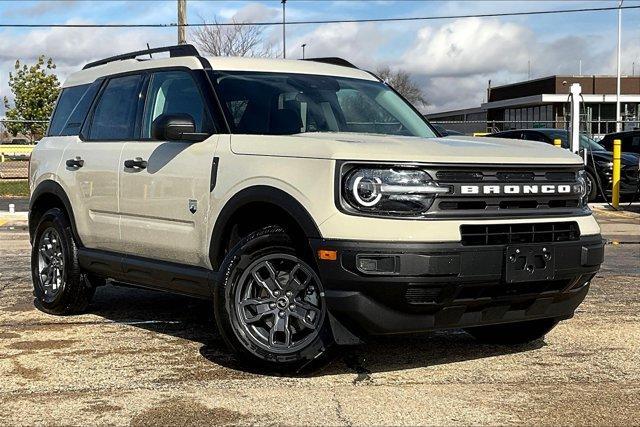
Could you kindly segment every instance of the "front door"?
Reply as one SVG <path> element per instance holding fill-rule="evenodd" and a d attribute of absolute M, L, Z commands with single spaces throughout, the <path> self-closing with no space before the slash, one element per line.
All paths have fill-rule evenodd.
<path fill-rule="evenodd" d="M 201 249 L 207 230 L 211 175 L 218 136 L 213 135 L 201 143 L 154 140 L 152 136 L 153 123 L 163 115 L 186 114 L 192 117 L 196 125 L 196 132 L 213 133 L 213 123 L 202 94 L 201 88 L 191 72 L 171 70 L 152 73 L 149 81 L 142 121 L 140 140 L 127 143 L 122 152 L 120 168 L 120 209 L 123 252 L 149 258 L 186 264 L 206 266 L 207 256 Z"/>

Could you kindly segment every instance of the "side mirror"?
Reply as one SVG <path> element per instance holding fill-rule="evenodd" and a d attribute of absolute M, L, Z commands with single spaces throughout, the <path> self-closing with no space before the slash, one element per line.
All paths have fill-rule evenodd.
<path fill-rule="evenodd" d="M 156 140 L 177 141 L 185 141 L 200 142 L 211 136 L 207 133 L 202 133 L 196 132 L 195 121 L 189 114 L 162 114 L 153 121 L 151 132 L 152 138 Z"/>

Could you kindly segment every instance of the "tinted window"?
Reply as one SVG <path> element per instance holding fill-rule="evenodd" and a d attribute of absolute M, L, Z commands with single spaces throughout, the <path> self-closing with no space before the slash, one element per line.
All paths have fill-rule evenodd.
<path fill-rule="evenodd" d="M 213 76 L 218 94 L 227 110 L 228 122 L 233 124 L 237 133 L 250 134 L 294 134 L 308 132 L 350 132 L 431 137 L 436 136 L 423 118 L 385 84 L 377 81 L 328 76 L 283 73 L 233 72 L 214 72 Z"/>
<path fill-rule="evenodd" d="M 210 123 L 203 99 L 196 83 L 189 73 L 181 71 L 168 71 L 153 73 L 147 92 L 143 126 L 143 138 L 150 138 L 153 121 L 163 114 L 189 114 L 194 120 L 197 133 L 210 130 Z"/>
<path fill-rule="evenodd" d="M 91 84 L 78 103 L 73 110 L 65 125 L 60 133 L 60 136 L 78 135 L 85 120 L 88 112 L 95 97 L 103 81 L 98 81 Z"/>
<path fill-rule="evenodd" d="M 87 84 L 63 89 L 58 99 L 54 113 L 52 117 L 48 133 L 49 136 L 58 136 L 65 126 L 74 110 L 86 92 L 90 85 Z"/>
<path fill-rule="evenodd" d="M 140 86 L 142 79 L 142 75 L 132 75 L 110 79 L 101 95 L 93 114 L 88 136 L 90 140 L 129 140 L 134 139 L 134 133 L 137 107 L 139 102 Z"/>

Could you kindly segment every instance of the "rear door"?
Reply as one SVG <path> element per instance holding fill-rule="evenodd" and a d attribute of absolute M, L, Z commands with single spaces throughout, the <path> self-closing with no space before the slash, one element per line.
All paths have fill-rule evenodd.
<path fill-rule="evenodd" d="M 140 139 L 125 144 L 119 166 L 120 182 L 120 208 L 123 252 L 153 259 L 196 265 L 206 265 L 208 254 L 203 254 L 201 249 L 206 238 L 210 190 L 214 156 L 218 136 L 214 134 L 203 142 L 196 142 L 153 140 L 152 135 L 152 123 L 163 115 L 188 114 L 193 118 L 196 125 L 196 132 L 214 133 L 213 122 L 203 95 L 203 83 L 191 70 L 161 70 L 150 73 L 141 122 Z M 136 162 L 134 167 L 125 167 L 127 159 Z"/>
<path fill-rule="evenodd" d="M 125 143 L 133 137 L 143 80 L 143 76 L 138 74 L 108 78 L 102 82 L 100 92 L 97 97 L 80 133 L 65 149 L 60 173 L 65 183 L 69 187 L 68 194 L 72 204 L 79 236 L 86 247 L 107 250 L 118 250 L 120 246 L 120 235 L 118 205 L 118 178 L 121 151 Z M 72 131 L 82 126 L 82 122 L 74 119 L 73 114 L 64 129 Z"/>

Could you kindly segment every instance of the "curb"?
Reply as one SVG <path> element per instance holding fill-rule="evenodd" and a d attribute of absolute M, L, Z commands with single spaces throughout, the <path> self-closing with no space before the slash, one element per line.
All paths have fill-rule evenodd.
<path fill-rule="evenodd" d="M 12 213 L 4 212 L 0 212 L 0 228 L 19 227 L 28 227 L 28 212 L 18 212 Z"/>

